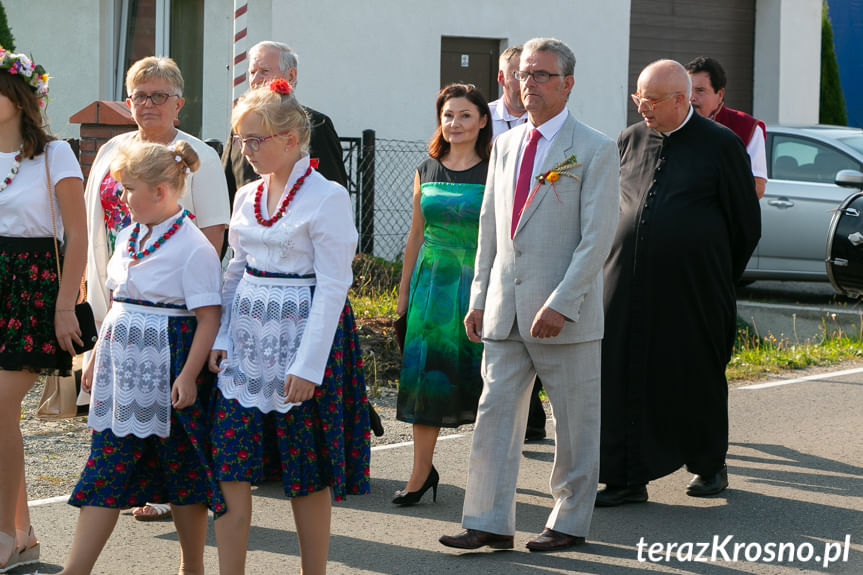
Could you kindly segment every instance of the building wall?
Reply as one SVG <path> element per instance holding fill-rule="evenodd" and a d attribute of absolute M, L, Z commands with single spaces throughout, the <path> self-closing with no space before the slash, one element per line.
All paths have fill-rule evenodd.
<path fill-rule="evenodd" d="M 820 88 L 821 0 L 757 0 L 756 13 L 753 112 L 755 116 L 769 123 L 792 124 L 814 124 L 818 122 Z"/>
<path fill-rule="evenodd" d="M 35 62 L 44 66 L 51 77 L 49 87 L 49 102 L 46 109 L 52 132 L 60 138 L 78 137 L 78 126 L 68 124 L 68 117 L 102 96 L 110 76 L 109 67 L 105 57 L 108 52 L 102 31 L 107 2 L 103 0 L 66 0 L 59 2 L 48 0 L 4 1 L 8 21 L 15 39 L 16 51 L 30 54 Z"/>
<path fill-rule="evenodd" d="M 4 3 L 18 51 L 31 54 L 36 62 L 42 64 L 51 75 L 50 100 L 47 111 L 52 131 L 59 137 L 78 137 L 78 126 L 68 122 L 69 117 L 95 100 L 113 99 L 114 5 L 114 0 L 18 0 Z M 232 59 L 232 0 L 206 0 L 204 30 L 204 101 L 202 134 L 205 139 L 212 137 L 222 140 L 226 138 L 230 105 L 231 71 L 229 65 Z"/>
<path fill-rule="evenodd" d="M 502 48 L 535 36 L 555 36 L 568 43 L 577 56 L 575 87 L 568 106 L 576 116 L 613 137 L 625 126 L 628 103 L 627 78 L 630 29 L 630 0 L 609 0 L 600 4 L 586 0 L 545 0 L 546 17 L 517 18 L 520 12 L 537 8 L 530 0 L 408 2 L 387 0 L 347 3 L 340 0 L 255 0 L 249 4 L 248 45 L 267 38 L 289 42 L 300 54 L 299 100 L 331 115 L 341 135 L 358 136 L 364 128 L 374 128 L 381 138 L 425 140 L 434 128 L 433 100 L 439 86 L 441 35 L 498 38 Z M 3 2 L 19 50 L 31 54 L 52 75 L 51 98 L 47 111 L 53 131 L 63 138 L 77 136 L 77 126 L 68 124 L 68 117 L 95 100 L 112 98 L 113 0 L 19 0 Z M 820 65 L 820 0 L 756 0 L 756 16 L 753 109 L 755 115 L 773 123 L 817 123 Z M 231 99 L 233 0 L 206 0 L 204 49 L 205 87 L 203 137 L 223 139 L 228 132 Z"/>
<path fill-rule="evenodd" d="M 341 136 L 358 136 L 366 127 L 376 129 L 378 137 L 417 140 L 426 140 L 435 127 L 434 100 L 439 89 L 441 36 L 464 36 L 502 39 L 502 48 L 538 36 L 555 36 L 568 44 L 576 54 L 575 85 L 568 107 L 577 117 L 614 138 L 625 125 L 630 0 L 609 0 L 600 4 L 589 0 L 543 0 L 544 17 L 536 14 L 537 3 L 527 0 L 500 0 L 493 2 L 465 2 L 461 0 L 440 0 L 436 2 L 405 2 L 401 0 L 378 0 L 346 3 L 340 0 L 298 0 L 290 2 L 276 1 L 250 3 L 249 20 L 260 22 L 259 10 L 271 10 L 270 30 L 250 29 L 251 43 L 267 38 L 256 35 L 265 33 L 272 39 L 288 42 L 300 56 L 298 94 L 300 101 L 331 116 Z M 518 18 L 519 13 L 531 11 L 532 17 Z M 321 27 L 322 15 L 326 15 L 326 27 Z"/>

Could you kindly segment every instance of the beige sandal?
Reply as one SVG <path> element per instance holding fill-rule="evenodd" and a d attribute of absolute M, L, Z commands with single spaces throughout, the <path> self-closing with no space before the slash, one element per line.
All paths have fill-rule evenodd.
<path fill-rule="evenodd" d="M 34 533 L 32 524 L 27 531 L 16 529 L 16 538 L 17 550 L 19 557 L 19 561 L 18 565 L 27 565 L 39 562 L 40 550 L 40 543 Z"/>
<path fill-rule="evenodd" d="M 148 503 L 144 506 L 133 509 L 132 514 L 135 519 L 139 521 L 154 521 L 171 518 L 172 514 L 170 504 L 152 503 Z M 148 512 L 147 508 L 154 510 L 155 513 Z"/>
<path fill-rule="evenodd" d="M 0 573 L 5 573 L 21 565 L 18 550 L 16 544 L 15 538 L 8 534 L 0 531 L 0 548 L 8 546 L 10 550 L 9 556 L 5 560 L 5 561 L 0 568 Z"/>

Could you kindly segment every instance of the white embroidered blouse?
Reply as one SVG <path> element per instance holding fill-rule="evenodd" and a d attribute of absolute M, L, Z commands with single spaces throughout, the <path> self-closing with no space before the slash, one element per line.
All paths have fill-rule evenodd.
<path fill-rule="evenodd" d="M 342 186 L 325 178 L 313 170 L 297 192 L 282 218 L 269 228 L 256 222 L 254 207 L 255 195 L 261 180 L 250 183 L 237 191 L 228 239 L 235 253 L 225 272 L 222 290 L 222 317 L 219 334 L 212 349 L 228 350 L 230 314 L 235 293 L 246 266 L 263 271 L 284 274 L 315 274 L 315 292 L 301 344 L 287 375 L 295 375 L 318 384 L 322 382 L 326 365 L 340 316 L 353 278 L 351 264 L 356 248 L 358 236 L 353 220 L 349 195 Z M 296 163 L 280 198 L 280 203 L 309 166 L 309 156 L 305 155 Z M 269 218 L 265 193 L 261 200 L 261 213 L 264 220 Z M 268 180 L 265 176 L 265 192 Z"/>

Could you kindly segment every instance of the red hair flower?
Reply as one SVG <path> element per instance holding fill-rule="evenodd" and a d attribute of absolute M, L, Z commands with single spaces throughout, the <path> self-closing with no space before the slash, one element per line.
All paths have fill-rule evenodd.
<path fill-rule="evenodd" d="M 279 78 L 272 81 L 269 85 L 269 89 L 274 92 L 284 95 L 291 95 L 293 89 L 291 85 L 283 78 Z"/>

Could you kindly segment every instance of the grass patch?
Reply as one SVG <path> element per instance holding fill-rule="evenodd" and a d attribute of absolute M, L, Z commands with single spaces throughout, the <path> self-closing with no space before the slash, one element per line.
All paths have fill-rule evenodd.
<path fill-rule="evenodd" d="M 748 324 L 738 320 L 737 338 L 734 350 L 726 372 L 729 381 L 758 379 L 766 375 L 783 371 L 836 364 L 846 361 L 863 359 L 863 337 L 859 334 L 851 335 L 838 328 L 831 328 L 824 322 L 820 336 L 800 342 L 784 336 L 778 338 L 772 334 L 762 337 Z"/>
<path fill-rule="evenodd" d="M 353 288 L 349 295 L 350 301 L 356 318 L 383 318 L 396 319 L 397 296 L 397 287 L 388 292 L 370 293 L 364 294 Z"/>
<path fill-rule="evenodd" d="M 863 359 L 863 330 L 854 334 L 847 333 L 825 319 L 819 336 L 801 342 L 794 338 L 769 334 L 763 337 L 750 325 L 738 318 L 736 343 L 726 373 L 728 381 L 753 380 L 784 371 L 820 366 L 827 366 L 847 361 Z M 391 321 L 395 319 L 401 264 L 361 254 L 354 258 L 353 268 L 355 281 L 350 293 L 350 300 L 358 321 L 366 369 L 367 384 L 374 390 L 379 386 L 395 386 L 401 366 L 400 352 L 393 340 Z"/>

